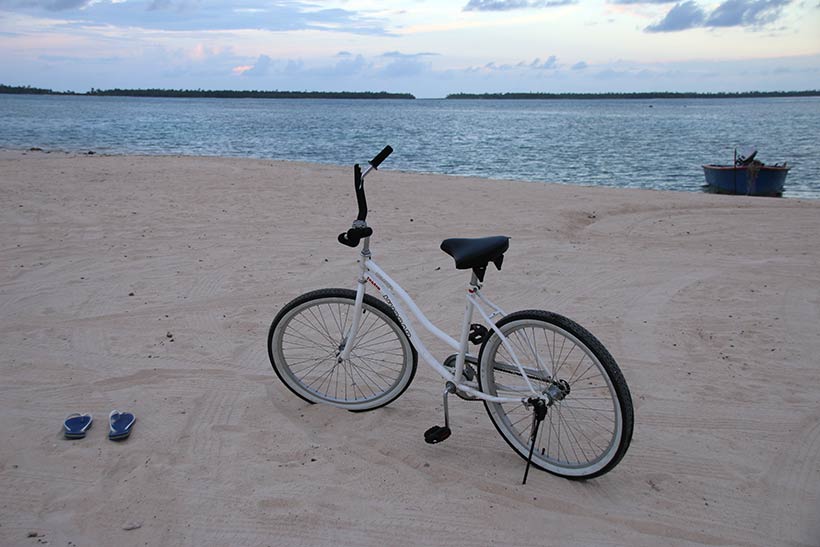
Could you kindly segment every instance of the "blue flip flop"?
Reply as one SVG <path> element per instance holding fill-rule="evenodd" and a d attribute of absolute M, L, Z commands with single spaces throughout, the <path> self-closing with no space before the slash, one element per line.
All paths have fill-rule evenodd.
<path fill-rule="evenodd" d="M 113 410 L 109 416 L 110 431 L 108 436 L 110 440 L 118 441 L 127 439 L 129 436 L 136 419 L 132 413 L 122 412 L 122 413 L 117 410 Z"/>
<path fill-rule="evenodd" d="M 91 427 L 93 420 L 92 415 L 87 413 L 73 413 L 66 418 L 63 425 L 65 438 L 70 439 L 81 439 L 85 437 L 87 430 Z"/>

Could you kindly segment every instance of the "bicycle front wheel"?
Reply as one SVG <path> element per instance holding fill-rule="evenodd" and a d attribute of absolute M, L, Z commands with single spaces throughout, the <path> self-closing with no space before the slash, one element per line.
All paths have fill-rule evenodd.
<path fill-rule="evenodd" d="M 329 404 L 353 411 L 366 411 L 386 405 L 402 394 L 412 380 L 416 370 L 417 354 L 391 308 L 369 295 L 364 296 L 359 327 L 348 361 L 339 359 L 352 323 L 356 292 L 348 289 L 322 289 L 299 296 L 282 309 L 272 323 L 268 338 L 268 350 L 273 369 L 284 384 L 294 393 L 308 402 Z"/>
<path fill-rule="evenodd" d="M 631 440 L 633 425 L 633 408 L 628 387 L 614 359 L 599 341 L 581 326 L 563 316 L 539 310 L 527 310 L 505 316 L 496 325 L 510 343 L 511 353 L 494 330 L 482 347 L 479 359 L 479 381 L 483 391 L 491 395 L 527 398 L 530 392 L 527 380 L 540 394 L 546 394 L 549 388 L 560 386 L 565 396 L 549 407 L 545 420 L 541 422 L 532 456 L 532 464 L 541 469 L 570 479 L 583 480 L 601 475 L 612 469 L 624 456 Z M 524 459 L 528 458 L 532 441 L 533 411 L 522 403 L 496 403 L 485 401 L 485 407 L 493 423 L 506 442 Z M 526 380 L 515 364 L 514 353 L 525 372 Z"/>

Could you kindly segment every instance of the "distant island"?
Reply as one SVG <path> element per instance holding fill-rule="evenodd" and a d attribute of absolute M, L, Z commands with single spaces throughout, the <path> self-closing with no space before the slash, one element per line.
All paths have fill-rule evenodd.
<path fill-rule="evenodd" d="M 477 94 L 461 93 L 447 95 L 445 99 L 485 99 L 502 100 L 507 99 L 514 100 L 531 99 L 550 100 L 573 99 L 661 99 L 738 98 L 796 97 L 811 97 L 820 96 L 820 90 L 806 90 L 804 91 L 787 91 L 765 92 L 750 91 L 746 92 L 658 92 L 610 93 L 492 93 Z"/>
<path fill-rule="evenodd" d="M 413 100 L 415 96 L 408 93 L 368 92 L 287 91 L 239 90 L 194 90 L 154 89 L 92 89 L 87 92 L 62 91 L 28 86 L 12 86 L 0 84 L 0 94 L 70 95 L 81 96 L 159 97 L 178 98 L 221 98 L 304 99 L 392 99 Z M 697 99 L 701 98 L 714 99 L 800 97 L 820 97 L 820 90 L 804 90 L 802 91 L 757 91 L 735 92 L 647 92 L 569 93 L 512 92 L 502 93 L 460 93 L 448 94 L 444 99 L 451 100 L 480 99 L 495 100 L 553 100 L 574 99 L 579 100 L 622 99 Z"/>
<path fill-rule="evenodd" d="M 83 96 L 157 97 L 182 98 L 228 98 L 299 99 L 416 99 L 412 94 L 402 93 L 374 92 L 331 92 L 309 91 L 270 91 L 248 90 L 204 90 L 200 89 L 192 90 L 146 89 L 111 89 L 105 90 L 92 88 L 89 92 L 79 93 L 71 91 L 62 92 L 53 90 L 28 86 L 11 86 L 0 84 L 0 94 L 70 95 Z"/>

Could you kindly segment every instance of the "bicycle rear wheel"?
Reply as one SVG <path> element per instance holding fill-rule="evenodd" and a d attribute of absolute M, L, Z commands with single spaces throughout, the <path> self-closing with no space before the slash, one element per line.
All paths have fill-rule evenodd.
<path fill-rule="evenodd" d="M 566 396 L 549 407 L 546 419 L 539 426 L 531 463 L 541 469 L 570 479 L 581 480 L 599 476 L 611 470 L 624 456 L 631 440 L 633 425 L 633 410 L 630 393 L 621 372 L 611 355 L 596 338 L 582 327 L 563 316 L 539 310 L 526 310 L 505 316 L 496 324 L 509 342 L 530 383 L 541 394 L 558 382 L 570 388 Z M 494 330 L 483 346 L 479 356 L 479 384 L 487 394 L 509 397 L 527 397 L 528 389 L 527 382 L 515 365 L 512 356 Z M 522 403 L 496 403 L 485 401 L 486 410 L 499 433 L 518 454 L 526 460 L 530 452 L 533 411 Z"/>
<path fill-rule="evenodd" d="M 348 289 L 322 289 L 299 296 L 284 307 L 278 314 L 271 325 L 268 338 L 268 351 L 273 369 L 284 384 L 296 395 L 311 403 L 326 403 L 353 411 L 371 410 L 388 404 L 402 394 L 414 377 L 417 361 L 417 354 L 393 312 L 387 305 L 369 295 L 364 296 L 359 329 L 348 361 L 339 361 L 338 357 L 344 347 L 345 340 L 352 323 L 356 292 Z"/>

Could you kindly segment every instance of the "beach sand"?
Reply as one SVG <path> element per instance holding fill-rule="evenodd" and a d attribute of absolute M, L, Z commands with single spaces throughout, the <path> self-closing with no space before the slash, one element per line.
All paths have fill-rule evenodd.
<path fill-rule="evenodd" d="M 359 414 L 304 402 L 285 389 L 271 369 L 266 350 L 268 327 L 281 305 L 311 288 L 355 286 L 356 252 L 335 242 L 356 215 L 350 167 L 242 159 L 107 156 L 0 151 L 0 544 L 4 546 L 281 545 L 286 546 L 669 545 L 820 546 L 820 249 L 820 202 L 497 181 L 381 171 L 367 180 L 374 256 L 411 293 L 430 318 L 450 332 L 458 330 L 467 278 L 438 247 L 443 237 L 513 236 L 502 271 L 488 270 L 485 293 L 508 310 L 536 307 L 567 315 L 591 330 L 611 351 L 628 381 L 636 407 L 633 445 L 618 467 L 600 479 L 577 483 L 535 470 L 521 486 L 525 463 L 500 439 L 480 403 L 451 401 L 452 437 L 440 445 L 425 445 L 422 433 L 442 421 L 441 381 L 423 362 L 409 391 L 386 408 Z M 132 437 L 121 444 L 107 440 L 107 414 L 114 408 L 136 413 Z M 95 423 L 85 440 L 65 441 L 60 430 L 65 415 L 91 411 Z M 429 344 L 443 358 L 448 352 L 438 342 Z"/>

